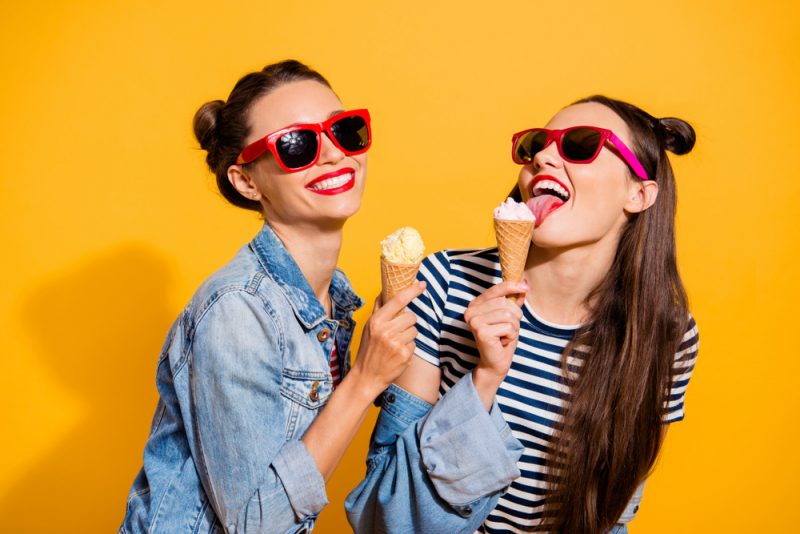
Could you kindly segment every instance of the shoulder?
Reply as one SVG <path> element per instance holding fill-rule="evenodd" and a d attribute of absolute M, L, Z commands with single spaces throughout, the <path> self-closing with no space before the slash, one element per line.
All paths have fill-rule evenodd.
<path fill-rule="evenodd" d="M 420 278 L 433 285 L 446 289 L 455 286 L 468 292 L 482 292 L 487 288 L 501 281 L 501 275 L 497 247 L 485 249 L 449 249 L 437 252 L 425 258 L 422 263 L 420 270 Z"/>
<path fill-rule="evenodd" d="M 690 312 L 688 315 L 687 325 L 679 346 L 679 352 L 684 351 L 691 351 L 696 352 L 699 344 L 699 330 L 695 319 Z"/>
<path fill-rule="evenodd" d="M 421 268 L 425 270 L 437 272 L 444 276 L 469 270 L 481 272 L 492 275 L 499 270 L 499 259 L 496 247 L 484 249 L 447 249 L 431 254 L 423 260 Z"/>
<path fill-rule="evenodd" d="M 243 246 L 230 261 L 206 279 L 197 289 L 186 308 L 187 319 L 195 326 L 202 322 L 210 314 L 234 318 L 242 318 L 246 313 L 249 317 L 251 311 L 259 315 L 273 316 L 275 312 L 269 302 L 275 302 L 279 292 L 278 285 L 261 266 L 248 246 Z"/>
<path fill-rule="evenodd" d="M 479 248 L 463 249 L 445 249 L 429 255 L 422 262 L 438 261 L 449 264 L 472 263 L 481 263 L 498 261 L 498 251 L 497 247 L 477 249 Z"/>
<path fill-rule="evenodd" d="M 674 358 L 674 367 L 685 372 L 691 372 L 696 361 L 699 347 L 699 333 L 697 324 L 693 316 L 689 313 L 685 329 Z"/>

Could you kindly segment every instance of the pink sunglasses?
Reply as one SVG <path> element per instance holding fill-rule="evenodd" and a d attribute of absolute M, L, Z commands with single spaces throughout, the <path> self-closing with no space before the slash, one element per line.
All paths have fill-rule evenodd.
<path fill-rule="evenodd" d="M 630 166 L 636 176 L 643 180 L 648 180 L 649 178 L 642 164 L 629 148 L 610 130 L 592 126 L 576 126 L 561 130 L 552 130 L 541 128 L 528 129 L 514 134 L 512 138 L 512 158 L 515 163 L 524 165 L 531 164 L 536 154 L 555 141 L 560 156 L 566 161 L 572 163 L 585 164 L 590 163 L 596 159 L 605 143 L 610 141 L 624 161 Z"/>

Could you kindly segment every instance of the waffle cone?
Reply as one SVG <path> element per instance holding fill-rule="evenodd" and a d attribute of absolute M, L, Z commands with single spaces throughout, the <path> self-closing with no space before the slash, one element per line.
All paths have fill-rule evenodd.
<path fill-rule="evenodd" d="M 416 276 L 420 266 L 420 262 L 414 263 L 395 263 L 388 261 L 383 257 L 381 258 L 382 302 L 386 302 L 394 296 L 398 292 L 410 286 L 416 280 Z"/>
<path fill-rule="evenodd" d="M 535 221 L 503 220 L 494 219 L 494 223 L 503 280 L 517 282 L 522 280 L 523 274 L 535 224 Z"/>

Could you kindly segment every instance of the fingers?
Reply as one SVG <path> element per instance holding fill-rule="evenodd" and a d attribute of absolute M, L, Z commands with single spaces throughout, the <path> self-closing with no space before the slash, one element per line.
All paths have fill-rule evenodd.
<path fill-rule="evenodd" d="M 528 283 L 524 280 L 519 282 L 515 282 L 505 281 L 491 287 L 474 300 L 483 299 L 487 300 L 500 297 L 505 297 L 518 294 L 526 294 L 529 289 Z"/>
<path fill-rule="evenodd" d="M 426 282 L 422 281 L 416 281 L 408 287 L 399 292 L 393 297 L 386 302 L 382 303 L 380 310 L 381 314 L 388 317 L 392 317 L 397 314 L 407 306 L 407 305 L 424 291 L 426 287 Z"/>
<path fill-rule="evenodd" d="M 399 343 L 406 344 L 413 343 L 416 338 L 418 333 L 416 328 L 412 326 L 404 329 L 396 335 L 396 339 Z"/>
<path fill-rule="evenodd" d="M 521 306 L 512 300 L 503 296 L 488 299 L 482 298 L 485 294 L 473 300 L 468 306 L 464 313 L 465 322 L 470 323 L 474 317 L 492 313 L 497 311 L 504 310 L 510 314 L 509 320 L 513 320 L 517 321 L 521 320 L 522 316 Z"/>
<path fill-rule="evenodd" d="M 508 323 L 518 327 L 522 316 L 521 310 L 514 304 L 508 302 L 501 307 L 487 311 L 483 313 L 479 313 L 473 314 L 467 322 L 470 327 L 474 330 L 486 325 L 491 325 Z"/>
<path fill-rule="evenodd" d="M 507 323 L 487 325 L 475 332 L 476 341 L 483 344 L 490 345 L 496 343 L 506 346 L 508 343 L 517 339 L 519 332 L 518 328 L 511 324 Z"/>

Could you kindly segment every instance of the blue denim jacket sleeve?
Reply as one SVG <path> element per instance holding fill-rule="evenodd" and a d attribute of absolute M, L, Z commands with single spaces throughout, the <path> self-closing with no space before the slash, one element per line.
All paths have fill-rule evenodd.
<path fill-rule="evenodd" d="M 356 533 L 398 533 L 419 532 L 448 534 L 474 532 L 496 505 L 501 494 L 520 473 L 516 464 L 524 449 L 513 435 L 496 404 L 487 412 L 472 384 L 472 376 L 469 372 L 433 406 L 394 385 L 384 393 L 382 409 L 375 427 L 368 457 L 366 478 L 348 495 L 345 505 L 349 522 Z"/>
<path fill-rule="evenodd" d="M 281 399 L 282 355 L 284 341 L 272 316 L 273 310 L 258 296 L 241 290 L 225 293 L 205 312 L 194 333 L 190 363 L 191 408 L 196 430 L 192 443 L 195 462 L 204 487 L 214 510 L 227 532 L 293 532 L 310 523 L 327 503 L 324 480 L 302 441 L 285 441 L 283 427 L 275 422 L 285 421 Z"/>

